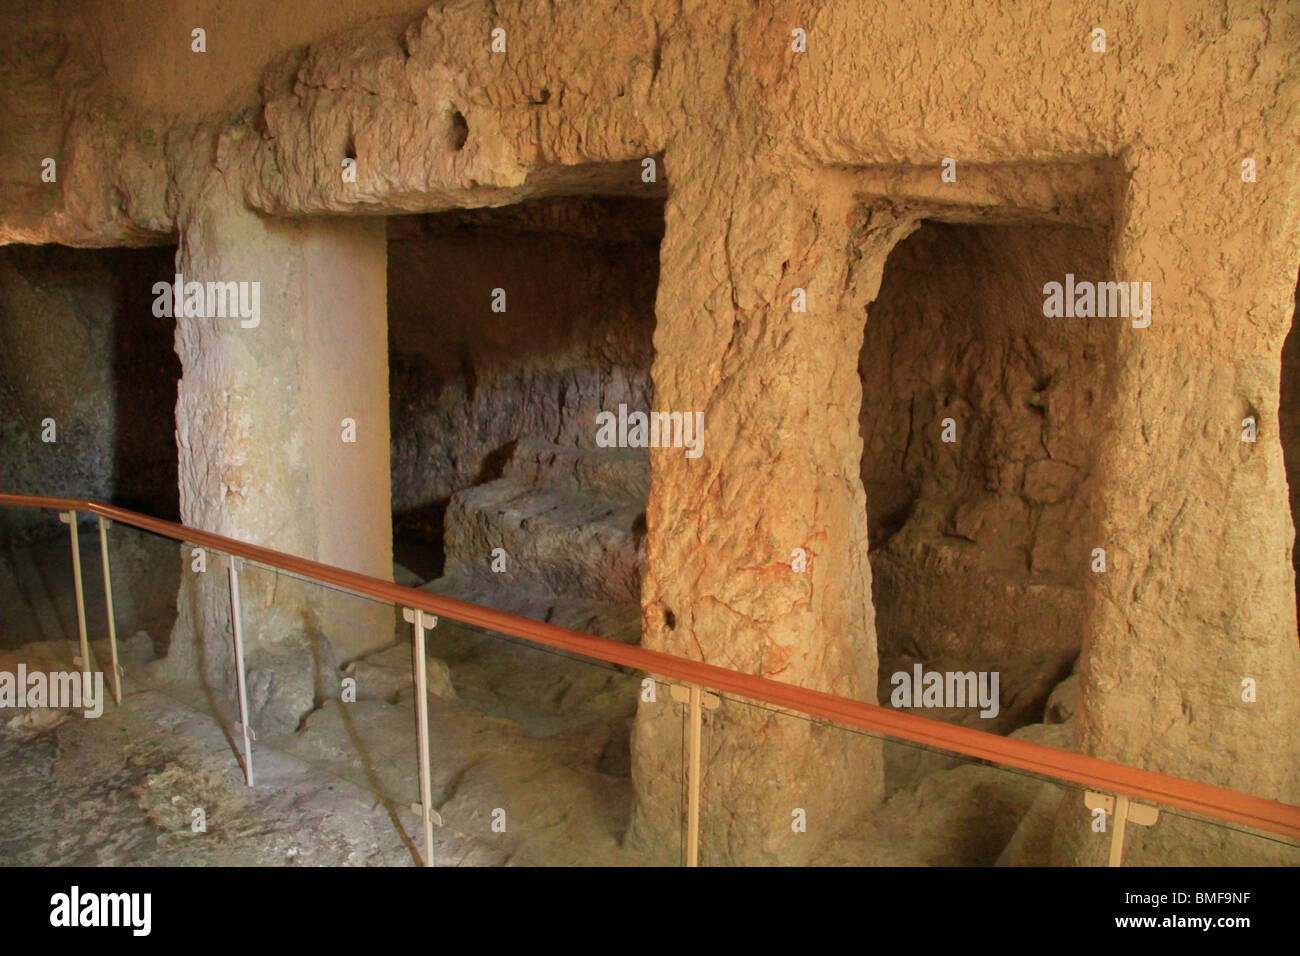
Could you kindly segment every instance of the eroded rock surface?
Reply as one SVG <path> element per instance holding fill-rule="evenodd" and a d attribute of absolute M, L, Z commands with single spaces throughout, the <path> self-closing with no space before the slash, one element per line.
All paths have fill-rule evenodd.
<path fill-rule="evenodd" d="M 0 145 L 0 242 L 179 246 L 178 265 L 198 279 L 261 280 L 269 294 L 259 330 L 221 319 L 178 322 L 181 517 L 189 524 L 384 576 L 391 570 L 383 236 L 366 217 L 496 206 L 555 196 L 618 195 L 664 201 L 651 371 L 655 405 L 705 414 L 705 454 L 651 456 L 639 637 L 652 648 L 873 702 L 879 679 L 872 491 L 864 489 L 859 359 L 890 254 L 924 219 L 1099 229 L 1107 275 L 1154 285 L 1155 313 L 1148 328 L 1120 327 L 1096 405 L 1076 401 L 1083 386 L 1042 382 L 1059 364 L 1009 350 L 1010 377 L 972 390 L 927 378 L 917 405 L 932 418 L 953 395 L 966 486 L 879 555 L 881 586 L 928 589 L 925 641 L 978 630 L 1060 656 L 1081 645 L 1079 745 L 1086 753 L 1292 802 L 1300 801 L 1294 543 L 1278 417 L 1283 339 L 1294 312 L 1300 184 L 1289 161 L 1300 103 L 1294 9 L 1193 3 L 1169 10 L 1032 2 L 1011 28 L 1001 7 L 824 5 L 812 10 L 749 2 L 613 4 L 315 2 L 237 23 L 216 0 L 173 12 L 106 1 L 5 13 L 3 98 L 13 118 Z M 817 852 L 774 835 L 796 804 L 823 821 L 848 806 L 866 815 L 884 793 L 885 758 L 868 753 L 848 765 L 834 738 L 737 708 L 718 718 L 712 797 L 728 807 L 717 861 L 796 862 Z M 316 676 L 393 641 L 392 623 L 268 583 L 249 587 L 254 684 L 269 723 L 293 727 L 327 687 Z M 633 737 L 634 836 L 653 846 L 675 831 L 681 721 L 644 706 Z M 186 578 L 169 667 L 229 689 L 224 580 Z M 1011 569 L 984 559 L 1008 543 L 1024 575 L 1003 598 L 1023 614 L 999 622 L 992 598 Z M 969 373 L 997 355 L 925 339 L 915 345 Z M 1066 583 L 1077 545 L 1107 549 L 1108 571 Z M 210 53 L 194 55 L 186 44 L 191 17 L 211 19 Z M 1060 277 L 1055 265 L 1013 273 L 1023 290 Z M 939 602 L 941 587 L 970 597 L 969 621 Z M 1112 49 L 1093 54 L 1087 31 L 1105 20 Z M 1108 425 L 1085 437 L 1076 422 L 1102 409 Z M 358 422 L 358 445 L 340 448 L 342 418 Z M 906 478 L 946 467 L 939 450 Z M 58 159 L 57 181 L 39 178 L 45 157 Z M 488 47 L 495 28 L 509 35 L 508 53 Z M 806 574 L 790 568 L 795 547 L 811 558 Z M 1259 441 L 1240 441 L 1245 418 L 1256 419 Z M 791 50 L 794 27 L 807 31 L 807 52 Z M 956 182 L 939 178 L 943 158 L 956 161 Z M 1258 681 L 1258 699 L 1242 700 L 1242 679 Z M 640 178 L 646 158 L 658 163 L 654 185 Z M 1159 860 L 1160 830 L 1140 836 Z M 356 159 L 356 182 L 341 177 L 343 159 Z M 881 600 L 881 634 L 897 633 Z M 1080 327 L 1059 323 L 1068 350 Z M 925 270 L 942 283 L 947 259 Z"/>

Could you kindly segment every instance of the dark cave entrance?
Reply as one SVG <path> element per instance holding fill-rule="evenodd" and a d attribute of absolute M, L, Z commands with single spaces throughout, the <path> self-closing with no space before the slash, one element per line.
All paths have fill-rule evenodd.
<path fill-rule="evenodd" d="M 565 196 L 501 207 L 388 219 L 390 402 L 394 554 L 405 583 L 439 580 L 432 588 L 466 599 L 623 640 L 639 640 L 639 584 L 649 466 L 646 450 L 597 448 L 596 415 L 620 406 L 650 410 L 655 298 L 664 215 L 664 199 Z M 493 559 L 503 555 L 506 571 L 493 570 Z"/>
<path fill-rule="evenodd" d="M 1058 224 L 972 225 L 926 221 L 889 254 L 877 300 L 869 306 L 861 357 L 863 460 L 880 663 L 879 696 L 889 703 L 896 673 L 998 673 L 998 715 L 981 719 L 979 707 L 921 709 L 914 712 L 1002 734 L 1041 720 L 1050 691 L 1069 674 L 1083 644 L 1084 585 L 1092 556 L 1090 490 L 1121 318 L 1050 318 L 1044 315 L 1044 285 L 1072 274 L 1080 281 L 1107 281 L 1107 237 L 1100 231 Z M 956 441 L 943 442 L 945 422 Z"/>
<path fill-rule="evenodd" d="M 597 416 L 626 407 L 651 410 L 653 340 L 665 198 L 560 196 L 511 205 L 387 219 L 391 485 L 395 578 L 399 583 L 591 634 L 635 644 L 641 637 L 640 583 L 644 564 L 649 468 L 647 449 L 600 447 Z M 442 618 L 426 638 L 430 666 L 447 673 L 446 689 L 433 706 L 433 746 L 454 749 L 465 727 L 479 735 L 507 725 L 521 729 L 494 746 L 509 761 L 492 769 L 490 786 L 503 786 L 543 748 L 562 748 L 547 758 L 546 774 L 581 774 L 580 800 L 591 798 L 609 833 L 622 833 L 630 813 L 630 731 L 640 685 L 639 675 L 453 620 Z"/>
<path fill-rule="evenodd" d="M 65 246 L 14 246 L 0 249 L 0 457 L 0 487 L 9 492 L 101 500 L 175 522 L 179 517 L 175 413 L 181 364 L 174 350 L 174 318 L 154 316 L 154 283 L 174 279 L 176 247 L 80 249 Z M 14 594 L 0 614 L 0 644 L 75 637 L 67 532 L 52 512 L 2 508 L 1 526 Z M 175 590 L 160 583 L 178 575 L 175 546 L 151 536 L 114 526 L 114 575 L 151 583 L 148 588 L 124 586 L 115 595 L 118 627 L 124 638 L 146 629 L 157 645 L 166 642 L 175 614 Z M 93 640 L 106 629 L 95 522 L 82 527 L 81 546 L 89 631 Z"/>
<path fill-rule="evenodd" d="M 179 515 L 175 413 L 181 366 L 174 349 L 174 319 L 153 315 L 153 283 L 174 277 L 175 247 L 80 249 L 57 246 L 11 246 L 0 250 L 0 339 L 6 344 L 0 363 L 0 424 L 6 456 L 1 468 L 5 490 L 103 500 L 174 521 Z M 41 422 L 54 419 L 56 442 L 43 442 Z"/>

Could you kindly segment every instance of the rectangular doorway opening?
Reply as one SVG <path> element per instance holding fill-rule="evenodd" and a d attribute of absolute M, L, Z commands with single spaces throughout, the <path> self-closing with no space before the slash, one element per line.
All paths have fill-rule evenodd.
<path fill-rule="evenodd" d="M 0 487 L 9 492 L 105 501 L 175 522 L 179 516 L 175 414 L 181 366 L 174 349 L 174 319 L 153 315 L 154 283 L 174 280 L 175 246 L 91 249 L 16 245 L 0 248 L 0 436 Z M 0 602 L 0 646 L 17 646 L 43 640 L 76 640 L 77 633 L 67 531 L 52 512 L 3 508 L 0 527 L 9 575 L 0 575 L 16 591 Z M 120 534 L 114 561 L 116 626 L 125 639 L 146 631 L 157 654 L 165 651 L 176 614 L 177 551 L 174 543 L 142 533 Z M 83 515 L 80 534 L 89 636 L 93 641 L 107 634 L 96 522 Z"/>
<path fill-rule="evenodd" d="M 395 573 L 401 583 L 611 639 L 638 642 L 649 462 L 647 450 L 597 447 L 597 416 L 620 406 L 649 411 L 659 250 L 664 224 L 664 198 L 561 196 L 503 207 L 390 218 L 388 230 L 391 448 Z M 548 728 L 612 715 L 631 716 L 635 694 L 610 693 L 608 673 L 566 666 L 552 655 L 520 645 L 503 654 L 500 641 L 485 641 L 442 627 L 433 639 L 462 700 Z"/>
<path fill-rule="evenodd" d="M 1091 497 L 1098 445 L 1106 420 L 1118 331 L 1126 318 L 1046 316 L 1045 285 L 1107 281 L 1108 245 L 1104 231 L 1059 224 L 973 225 L 926 221 L 888 255 L 878 298 L 869 307 L 861 358 L 863 460 L 880 665 L 879 698 L 919 714 L 1004 734 L 1044 720 L 1049 698 L 1070 676 L 1084 642 L 1084 586 L 1093 558 Z M 971 674 L 997 676 L 996 709 L 952 699 L 946 674 Z M 916 680 L 919 671 L 923 686 L 930 673 L 944 674 L 944 697 L 926 699 Z M 905 685 L 911 697 L 895 696 Z"/>

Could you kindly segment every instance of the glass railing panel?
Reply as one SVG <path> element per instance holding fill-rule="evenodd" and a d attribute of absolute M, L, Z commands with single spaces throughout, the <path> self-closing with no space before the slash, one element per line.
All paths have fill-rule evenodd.
<path fill-rule="evenodd" d="M 352 815 L 333 811 L 317 823 L 320 830 L 309 842 L 317 857 L 298 862 L 357 863 L 371 865 L 422 864 L 426 856 L 422 818 L 412 632 L 397 606 L 253 562 L 244 562 L 240 575 L 249 702 L 261 715 L 255 751 L 273 751 L 289 772 L 308 774 L 309 805 L 329 806 L 333 799 L 353 805 Z M 435 866 L 461 855 L 458 841 L 434 828 L 432 856 Z M 435 813 L 449 778 L 444 765 L 432 762 L 430 802 Z M 430 722 L 436 735 L 439 726 L 436 709 L 430 707 Z M 279 825 L 292 830 L 297 822 L 292 814 Z M 441 687 L 430 681 L 430 705 Z"/>
<path fill-rule="evenodd" d="M 238 699 L 227 554 L 111 522 L 106 531 L 124 696 L 121 728 L 134 754 L 159 756 L 161 772 L 146 775 L 151 791 L 192 777 L 212 785 L 211 801 L 225 808 L 209 821 L 219 840 L 175 844 L 186 823 L 148 794 L 140 798 L 177 830 L 137 841 L 152 848 L 98 862 L 267 863 L 412 863 L 424 860 L 411 625 L 400 608 L 250 561 L 237 562 L 254 788 L 245 790 L 243 727 Z M 430 803 L 442 822 L 434 831 L 434 864 L 679 864 L 682 860 L 682 710 L 667 682 L 442 618 L 427 634 Z M 36 512 L 53 582 L 50 638 L 69 666 L 78 647 L 67 529 L 53 512 Z M 88 640 L 111 687 L 111 660 L 97 518 L 79 523 Z M 654 739 L 657 757 L 643 768 L 644 794 L 634 792 L 630 739 L 635 732 Z M 240 806 L 238 836 L 232 836 L 231 806 Z M 7 626 L 16 638 L 31 629 L 17 620 Z M 147 716 L 139 727 L 127 719 L 135 710 Z M 23 569 L 44 566 L 22 554 Z"/>
<path fill-rule="evenodd" d="M 54 509 L 0 509 L 23 520 L 4 523 L 4 554 L 0 567 L 0 667 L 6 687 L 25 686 L 21 700 L 0 693 L 0 764 L 4 765 L 2 803 L 11 810 L 0 823 L 0 861 L 30 865 L 122 865 L 143 862 L 199 862 L 167 842 L 190 832 L 180 804 L 189 802 L 169 785 L 181 766 L 198 766 L 190 756 L 203 750 L 189 723 L 160 720 L 158 708 L 135 708 L 130 684 L 123 684 L 123 705 L 116 704 L 112 648 L 98 518 L 82 513 L 76 522 L 89 677 L 84 680 L 75 569 L 69 529 Z M 108 554 L 121 560 L 115 611 L 119 665 L 137 687 L 157 653 L 148 631 L 167 632 L 167 603 L 175 616 L 177 567 L 176 544 L 136 540 L 147 536 L 130 529 L 106 528 Z M 212 762 L 220 774 L 227 766 L 219 752 Z M 212 742 L 218 748 L 223 740 L 218 732 Z"/>
<path fill-rule="evenodd" d="M 688 690 L 641 673 L 442 617 L 425 636 L 431 803 L 442 823 L 435 831 L 434 864 L 681 864 L 688 858 Z M 1114 853 L 1115 796 L 706 690 L 701 697 L 699 860 L 702 864 L 1105 865 Z M 239 571 L 255 769 L 266 773 L 245 805 L 240 842 L 214 850 L 213 862 L 272 862 L 251 835 L 274 834 L 287 862 L 416 863 L 424 859 L 411 624 L 397 607 L 249 561 Z M 125 708 L 134 705 L 179 737 L 158 749 L 152 737 L 137 750 L 202 765 L 237 791 L 243 745 L 236 688 L 226 555 L 112 522 L 105 530 Z M 50 670 L 72 668 L 80 649 L 69 530 L 54 510 L 4 508 L 3 572 L 14 599 L 0 604 L 0 655 L 44 661 Z M 1297 865 L 1300 841 L 1172 808 L 1133 801 L 1125 826 L 1124 865 Z M 98 518 L 83 514 L 77 524 L 87 641 L 111 695 L 112 670 Z M 1075 747 L 1072 722 L 1005 727 L 1014 736 L 1067 751 Z M 208 729 L 168 716 L 171 703 L 205 717 Z M 271 796 L 284 790 L 308 815 L 297 819 Z M 350 800 L 363 809 L 354 814 L 315 812 Z M 331 830 L 330 817 L 363 818 L 346 832 Z M 556 620 L 581 631 L 601 632 L 593 622 Z M 172 860 L 199 862 L 197 843 Z M 147 856 L 93 862 L 145 862 Z"/>
<path fill-rule="evenodd" d="M 1267 866 L 1300 867 L 1300 840 L 1251 827 L 1210 818 L 1178 808 L 1161 807 L 1156 824 L 1149 826 L 1131 826 L 1127 829 L 1123 861 L 1125 866 Z"/>
<path fill-rule="evenodd" d="M 701 864 L 1034 866 L 1055 865 L 1194 866 L 1300 866 L 1300 841 L 1142 800 L 1120 801 L 1117 796 L 1033 773 L 795 714 L 740 699 L 724 697 L 715 711 L 705 711 L 705 755 Z M 1075 749 L 1074 726 L 1067 724 L 1029 724 L 1009 736 L 1066 751 Z M 1116 843 L 1117 813 L 1123 813 L 1122 839 Z"/>
<path fill-rule="evenodd" d="M 106 533 L 124 701 L 120 710 L 109 704 L 107 725 L 126 742 L 125 767 L 134 775 L 140 820 L 130 819 L 124 826 L 142 825 L 134 850 L 97 861 L 107 863 L 175 863 L 185 865 L 410 864 L 422 859 L 418 790 L 409 628 L 399 627 L 400 613 L 387 603 L 331 588 L 254 562 L 236 561 L 255 788 L 248 789 L 232 624 L 230 558 L 223 553 L 112 522 Z M 95 561 L 82 560 L 93 649 L 107 679 L 111 671 L 97 526 L 91 524 Z M 356 653 L 380 654 L 390 652 L 348 683 Z M 204 810 L 206 830 L 196 834 L 179 810 Z"/>
<path fill-rule="evenodd" d="M 649 675 L 442 617 L 429 637 L 429 655 L 445 667 L 455 695 L 439 703 L 455 736 L 446 743 L 456 770 L 456 786 L 442 809 L 446 826 L 498 850 L 503 858 L 516 865 L 677 865 L 681 859 L 681 715 L 668 684 Z M 639 751 L 648 759 L 634 767 L 631 757 L 633 736 L 649 743 Z"/>
<path fill-rule="evenodd" d="M 190 567 L 196 562 L 189 547 L 173 539 L 117 522 L 105 521 L 104 537 L 109 565 L 114 630 L 120 674 L 125 694 L 154 682 L 160 666 L 157 662 L 167 656 L 177 621 L 182 585 L 199 573 Z M 89 616 L 96 638 L 95 651 L 107 674 L 111 673 L 111 649 L 108 642 L 107 608 L 98 520 L 92 517 L 95 552 L 86 580 L 88 605 L 95 605 Z M 217 556 L 206 556 L 211 565 L 206 573 L 219 583 L 224 583 L 224 570 Z"/>
<path fill-rule="evenodd" d="M 6 590 L 6 599 L 0 602 L 0 649 L 26 648 L 26 653 L 68 665 L 79 652 L 79 635 L 69 529 L 55 510 L 0 507 L 0 570 Z M 82 519 L 77 526 L 83 575 L 93 581 L 98 579 L 99 551 L 93 519 Z M 102 599 L 94 591 L 88 595 L 87 617 L 88 637 L 94 637 L 94 627 L 103 623 Z"/>
<path fill-rule="evenodd" d="M 1085 789 L 1041 776 L 726 696 L 705 718 L 707 739 L 702 816 L 701 865 L 1035 866 L 1068 864 L 1079 854 L 1107 852 L 1112 816 L 1100 823 L 1088 805 Z M 1071 730 L 1060 725 L 1030 725 L 1015 734 L 1052 747 L 1068 742 Z"/>
<path fill-rule="evenodd" d="M 77 568 L 73 561 L 70 528 L 53 509 L 1 508 L 0 517 L 0 573 L 6 593 L 0 603 L 0 648 L 21 648 L 29 662 L 38 659 L 62 667 L 80 667 L 82 620 L 84 624 L 90 671 L 102 673 L 105 683 L 113 690 L 113 650 L 109 638 L 109 592 L 105 588 L 99 518 L 79 512 L 76 523 L 80 577 L 81 622 L 78 610 Z M 180 576 L 177 542 L 106 522 L 103 532 L 112 575 L 123 583 L 111 594 L 120 671 L 129 659 L 138 667 L 155 659 L 165 649 L 176 614 L 176 586 Z"/>

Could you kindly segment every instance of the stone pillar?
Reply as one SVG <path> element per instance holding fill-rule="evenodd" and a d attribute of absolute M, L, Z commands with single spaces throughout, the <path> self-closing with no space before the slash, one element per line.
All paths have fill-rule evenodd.
<path fill-rule="evenodd" d="M 177 268 L 186 281 L 259 283 L 260 317 L 177 317 L 176 347 L 184 365 L 176 411 L 182 519 L 188 525 L 392 580 L 388 407 L 385 226 L 382 219 L 308 219 L 278 222 L 253 213 L 222 191 L 209 191 L 205 203 L 184 219 Z M 394 641 L 394 612 L 387 606 L 249 566 L 242 579 L 250 694 L 256 730 L 292 729 L 321 695 L 336 692 L 338 664 Z M 174 679 L 191 680 L 201 675 L 216 700 L 231 701 L 233 681 L 229 600 L 223 565 L 214 558 L 202 576 L 185 566 L 178 621 L 164 672 Z M 355 424 L 355 442 L 344 441 L 345 418 Z"/>
<path fill-rule="evenodd" d="M 863 308 L 878 286 L 885 256 L 898 235 L 869 248 L 852 270 L 856 244 L 867 237 L 853 233 L 849 209 L 780 181 L 727 181 L 746 162 L 719 160 L 717 169 L 674 172 L 661 256 L 654 380 L 656 410 L 703 412 L 703 455 L 691 460 L 675 449 L 653 451 L 646 571 L 642 591 L 644 645 L 765 677 L 874 703 L 877 665 L 858 418 L 862 392 L 856 366 L 865 328 Z M 706 715 L 701 861 L 714 864 L 797 863 L 815 859 L 834 837 L 852 829 L 881 797 L 880 749 L 872 739 L 736 703 Z M 658 702 L 640 704 L 633 741 L 634 815 L 627 841 L 675 863 L 681 844 L 683 708 L 660 694 Z M 807 312 L 792 312 L 794 289 L 806 290 Z M 807 555 L 806 573 L 792 568 L 797 547 Z M 796 809 L 806 814 L 806 833 L 792 830 Z"/>
<path fill-rule="evenodd" d="M 1149 328 L 1123 330 L 1120 339 L 1113 419 L 1100 464 L 1097 539 L 1080 545 L 1107 549 L 1107 572 L 1090 576 L 1089 617 L 1082 663 L 1081 748 L 1092 755 L 1291 803 L 1300 802 L 1300 665 L 1291 552 L 1293 534 L 1278 426 L 1281 349 L 1291 315 L 1297 256 L 1294 190 L 1270 176 L 1252 184 L 1238 181 L 1234 141 L 1199 146 L 1195 162 L 1184 152 L 1135 151 L 1124 227 L 1117 246 L 1116 280 L 1151 282 L 1154 314 Z M 1265 861 L 1263 840 L 1223 841 L 1223 831 L 1166 815 L 1157 827 L 1131 837 L 1125 863 L 1217 863 Z M 1058 857 L 1091 863 L 1103 857 L 1105 837 L 1090 836 L 1080 797 L 1058 815 Z M 1227 236 L 1214 260 L 1192 251 L 1210 235 Z M 1243 418 L 1257 422 L 1257 442 L 1242 442 Z M 1247 678 L 1257 686 L 1255 702 L 1242 699 Z M 1277 166 L 1260 155 L 1260 170 Z M 1225 223 L 1251 223 L 1245 232 Z"/>

